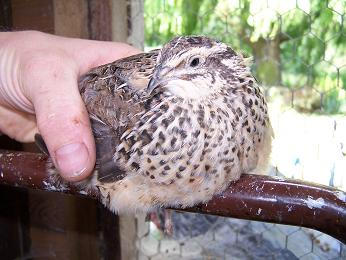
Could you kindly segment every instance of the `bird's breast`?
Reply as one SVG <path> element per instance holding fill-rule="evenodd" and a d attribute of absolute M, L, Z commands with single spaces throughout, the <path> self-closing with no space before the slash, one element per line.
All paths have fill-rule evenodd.
<path fill-rule="evenodd" d="M 211 103 L 203 104 L 182 101 L 174 98 L 167 98 L 145 113 L 134 129 L 124 136 L 119 147 L 116 160 L 118 160 L 131 172 L 145 176 L 150 182 L 154 182 L 164 185 L 176 185 L 193 184 L 197 180 L 207 185 L 211 183 L 217 187 L 221 187 L 229 179 L 237 179 L 240 173 L 239 165 L 240 155 L 237 136 L 232 128 L 232 114 L 228 111 L 215 106 Z"/>

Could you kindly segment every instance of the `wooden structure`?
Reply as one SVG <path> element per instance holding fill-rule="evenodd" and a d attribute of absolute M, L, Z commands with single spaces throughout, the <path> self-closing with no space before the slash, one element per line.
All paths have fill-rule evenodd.
<path fill-rule="evenodd" d="M 134 241 L 136 237 L 135 218 L 119 218 L 106 210 L 95 201 L 72 196 L 62 196 L 58 194 L 12 188 L 0 185 L 0 251 L 1 259 L 28 258 L 84 259 L 134 259 L 136 255 Z M 138 11 L 141 6 L 142 1 L 119 0 L 107 0 L 103 1 L 93 0 L 0 0 L 0 31 L 13 30 L 37 30 L 62 36 L 111 41 L 130 42 L 139 48 L 143 48 L 143 18 Z M 36 148 L 32 145 L 22 145 L 9 139 L 4 136 L 0 136 L 0 149 L 20 150 L 36 152 Z M 119 222 L 123 229 L 127 234 L 119 232 Z M 131 33 L 137 33 L 140 37 L 133 37 Z"/>

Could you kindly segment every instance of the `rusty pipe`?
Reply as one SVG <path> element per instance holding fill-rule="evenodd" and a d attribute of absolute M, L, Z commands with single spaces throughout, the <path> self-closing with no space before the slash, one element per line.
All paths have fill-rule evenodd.
<path fill-rule="evenodd" d="M 281 224 L 300 226 L 315 229 L 332 236 L 346 244 L 346 193 L 331 187 L 295 180 L 258 175 L 244 174 L 239 180 L 233 183 L 226 191 L 221 194 L 216 196 L 207 203 L 190 208 L 177 210 L 222 216 Z M 51 183 L 46 174 L 45 165 L 47 157 L 41 154 L 8 151 L 0 150 L 0 184 L 36 189 L 83 195 L 96 199 L 98 198 L 98 194 L 93 194 L 78 190 L 74 187 L 60 187 L 55 184 Z"/>

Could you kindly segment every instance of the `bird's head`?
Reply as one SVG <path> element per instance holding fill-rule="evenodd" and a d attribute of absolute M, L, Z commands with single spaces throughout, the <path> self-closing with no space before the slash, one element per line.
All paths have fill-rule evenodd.
<path fill-rule="evenodd" d="M 224 85 L 231 84 L 232 81 L 236 81 L 238 77 L 249 71 L 242 56 L 238 55 L 229 47 L 225 44 L 204 36 L 183 36 L 175 38 L 166 44 L 161 50 L 158 56 L 155 68 L 147 89 L 148 93 L 152 93 L 155 90 L 160 89 L 173 95 L 186 99 L 202 99 L 220 91 Z"/>

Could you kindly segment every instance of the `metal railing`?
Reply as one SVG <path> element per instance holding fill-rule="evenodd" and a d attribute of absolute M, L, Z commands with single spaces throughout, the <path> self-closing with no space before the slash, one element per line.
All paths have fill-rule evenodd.
<path fill-rule="evenodd" d="M 272 223 L 293 225 L 316 229 L 332 236 L 346 244 L 346 193 L 331 187 L 314 184 L 296 180 L 291 180 L 282 178 L 256 175 L 244 174 L 239 180 L 231 184 L 229 188 L 221 194 L 216 196 L 208 203 L 199 205 L 192 208 L 178 210 L 228 217 L 268 222 Z M 52 183 L 50 178 L 46 175 L 46 164 L 47 157 L 41 154 L 20 152 L 0 151 L 0 184 L 4 184 L 13 186 L 82 195 L 97 199 L 100 194 L 94 193 L 87 193 L 72 186 L 66 189 L 61 187 L 56 183 Z"/>

